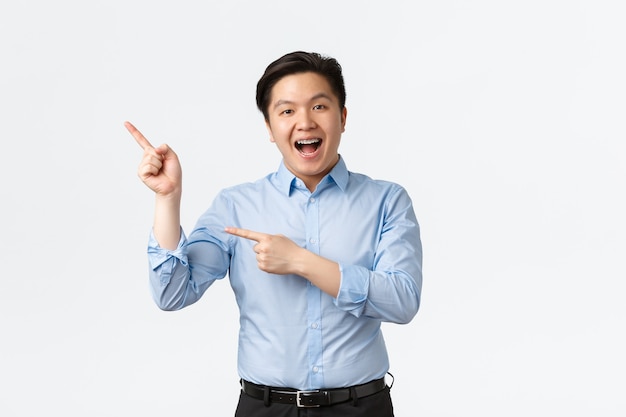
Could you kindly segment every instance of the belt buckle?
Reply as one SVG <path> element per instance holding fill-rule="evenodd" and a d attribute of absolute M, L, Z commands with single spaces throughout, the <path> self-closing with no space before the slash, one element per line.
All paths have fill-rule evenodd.
<path fill-rule="evenodd" d="M 296 392 L 296 406 L 299 408 L 316 408 L 321 406 L 320 404 L 312 405 L 307 405 L 302 403 L 302 395 L 306 396 L 309 395 L 314 394 L 318 394 L 322 391 L 318 390 L 302 390 L 304 391 L 299 390 L 297 391 Z"/>

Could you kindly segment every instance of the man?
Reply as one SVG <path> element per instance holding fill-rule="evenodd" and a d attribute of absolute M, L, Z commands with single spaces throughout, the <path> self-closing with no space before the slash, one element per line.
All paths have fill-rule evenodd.
<path fill-rule="evenodd" d="M 145 152 L 137 174 L 156 195 L 155 221 L 149 244 L 150 282 L 155 301 L 163 310 L 177 310 L 196 302 L 213 282 L 228 275 L 240 310 L 238 370 L 242 386 L 236 417 L 291 416 L 393 416 L 392 401 L 384 378 L 390 368 L 380 322 L 409 323 L 420 307 L 422 255 L 419 228 L 409 196 L 401 186 L 350 172 L 338 150 L 346 122 L 345 89 L 341 68 L 337 60 L 314 53 L 292 52 L 271 63 L 257 84 L 257 106 L 264 116 L 270 139 L 283 155 L 279 170 L 253 183 L 238 185 L 221 191 L 187 238 L 180 227 L 181 169 L 176 153 L 166 145 L 155 147 L 129 122 L 125 125 Z"/>

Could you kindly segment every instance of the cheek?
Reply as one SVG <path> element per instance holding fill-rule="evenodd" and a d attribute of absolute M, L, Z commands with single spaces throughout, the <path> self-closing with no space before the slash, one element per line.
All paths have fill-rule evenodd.
<path fill-rule="evenodd" d="M 273 124 L 272 135 L 276 142 L 289 142 L 291 137 L 292 129 L 290 124 L 286 123 L 278 123 L 274 125 Z"/>

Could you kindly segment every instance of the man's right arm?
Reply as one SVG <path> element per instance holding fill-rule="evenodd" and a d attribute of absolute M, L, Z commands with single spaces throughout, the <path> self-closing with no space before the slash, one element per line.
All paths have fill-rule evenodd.
<path fill-rule="evenodd" d="M 125 122 L 125 126 L 144 151 L 142 160 L 138 169 L 138 175 L 144 183 L 149 188 L 155 193 L 155 208 L 153 228 L 154 235 L 161 248 L 172 250 L 176 249 L 180 239 L 180 207 L 182 191 L 182 169 L 176 153 L 166 143 L 155 148 L 131 122 Z"/>
<path fill-rule="evenodd" d="M 180 225 L 180 211 L 182 188 L 182 170 L 177 156 L 173 150 L 166 145 L 155 147 L 130 123 L 126 121 L 125 126 L 145 152 L 138 169 L 138 176 L 155 194 L 155 208 L 153 228 L 148 247 L 148 256 L 150 267 L 150 284 L 154 301 L 162 310 L 177 310 L 196 302 L 213 282 L 224 277 L 228 270 L 230 260 L 228 246 L 214 236 L 224 232 L 220 230 L 209 233 L 203 228 L 194 230 L 188 241 Z"/>

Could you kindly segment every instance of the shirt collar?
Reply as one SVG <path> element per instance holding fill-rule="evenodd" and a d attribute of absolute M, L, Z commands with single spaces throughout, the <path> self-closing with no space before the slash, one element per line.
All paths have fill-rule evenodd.
<path fill-rule="evenodd" d="M 275 176 L 277 188 L 286 195 L 290 195 L 291 190 L 295 187 L 295 184 L 298 179 L 295 175 L 288 170 L 283 161 L 282 160 Z M 339 161 L 333 168 L 331 171 L 320 183 L 321 184 L 331 179 L 343 192 L 346 189 L 349 178 L 349 174 L 345 162 L 341 156 L 339 156 Z"/>

